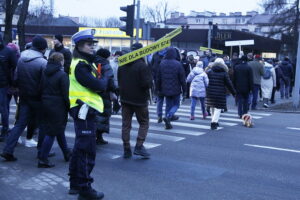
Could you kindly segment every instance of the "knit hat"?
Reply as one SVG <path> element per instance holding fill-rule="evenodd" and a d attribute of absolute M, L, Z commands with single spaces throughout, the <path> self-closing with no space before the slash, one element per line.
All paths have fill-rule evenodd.
<path fill-rule="evenodd" d="M 220 63 L 225 65 L 225 63 L 223 59 L 221 58 L 215 58 L 217 59 L 213 62 L 218 63 Z"/>
<path fill-rule="evenodd" d="M 204 66 L 203 61 L 198 61 L 196 65 L 196 67 L 203 68 L 203 64 Z"/>
<path fill-rule="evenodd" d="M 106 58 L 110 57 L 111 54 L 109 50 L 101 48 L 102 49 L 99 49 L 96 53 L 97 55 L 103 58 L 108 59 Z"/>
<path fill-rule="evenodd" d="M 33 47 L 39 50 L 44 50 L 48 48 L 48 46 L 47 42 L 43 37 L 39 36 L 35 36 L 33 39 L 32 44 Z"/>
<path fill-rule="evenodd" d="M 63 43 L 63 36 L 59 34 L 57 35 L 55 35 L 55 39 L 57 39 L 59 41 L 61 42 L 59 43 Z"/>
<path fill-rule="evenodd" d="M 133 51 L 137 50 L 144 47 L 143 46 L 141 43 L 134 43 L 131 47 L 132 52 Z"/>

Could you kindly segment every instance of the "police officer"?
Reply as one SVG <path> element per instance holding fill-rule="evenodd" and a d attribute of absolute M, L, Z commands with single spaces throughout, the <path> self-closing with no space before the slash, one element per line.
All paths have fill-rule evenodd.
<path fill-rule="evenodd" d="M 73 58 L 71 64 L 69 77 L 70 81 L 69 96 L 71 110 L 70 113 L 74 120 L 75 131 L 76 135 L 75 142 L 69 168 L 70 184 L 69 194 L 79 194 L 78 199 L 85 200 L 101 199 L 105 196 L 102 192 L 98 192 L 91 187 L 93 179 L 90 175 L 95 165 L 96 151 L 96 125 L 95 121 L 97 112 L 102 113 L 103 111 L 103 102 L 101 97 L 99 94 L 106 90 L 106 81 L 103 76 L 100 80 L 97 68 L 93 63 L 94 59 L 94 45 L 97 41 L 94 40 L 92 28 L 78 32 L 72 36 L 72 39 L 75 44 L 75 48 L 73 52 Z"/>

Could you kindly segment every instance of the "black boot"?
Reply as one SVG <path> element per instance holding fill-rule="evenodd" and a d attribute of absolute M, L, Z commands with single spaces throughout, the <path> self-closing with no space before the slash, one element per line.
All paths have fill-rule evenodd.
<path fill-rule="evenodd" d="M 124 151 L 123 158 L 127 159 L 132 157 L 132 152 L 130 147 L 124 147 Z"/>
<path fill-rule="evenodd" d="M 168 118 L 163 118 L 163 120 L 165 123 L 165 129 L 172 129 L 173 128 L 170 122 L 170 119 Z"/>
<path fill-rule="evenodd" d="M 15 158 L 13 154 L 6 153 L 2 153 L 0 156 L 6 160 L 7 161 L 12 161 L 10 162 L 15 161 L 17 160 L 16 156 Z"/>
<path fill-rule="evenodd" d="M 91 189 L 89 190 L 79 191 L 79 193 L 78 200 L 98 200 L 103 199 L 104 195 L 104 193 L 100 192 L 95 191 L 97 190 Z"/>
<path fill-rule="evenodd" d="M 158 117 L 158 119 L 157 123 L 162 123 L 163 120 L 162 117 Z"/>
<path fill-rule="evenodd" d="M 143 145 L 139 146 L 135 146 L 134 153 L 135 155 L 139 155 L 145 158 L 149 158 L 150 156 L 150 155 L 147 151 Z"/>
<path fill-rule="evenodd" d="M 53 168 L 55 165 L 50 162 L 49 160 L 45 160 L 39 159 L 38 164 L 38 168 Z"/>
<path fill-rule="evenodd" d="M 212 122 L 211 125 L 211 130 L 216 130 L 218 126 L 217 127 L 217 123 Z"/>
<path fill-rule="evenodd" d="M 67 151 L 63 153 L 64 157 L 64 159 L 67 163 L 69 161 L 72 155 L 72 151 L 69 149 L 67 150 L 65 150 Z"/>
<path fill-rule="evenodd" d="M 109 143 L 107 141 L 103 139 L 103 133 L 98 133 L 97 131 L 97 135 L 96 142 L 98 145 L 104 145 Z"/>

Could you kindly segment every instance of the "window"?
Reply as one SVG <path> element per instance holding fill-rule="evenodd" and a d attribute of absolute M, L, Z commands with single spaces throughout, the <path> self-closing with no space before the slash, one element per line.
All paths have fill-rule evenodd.
<path fill-rule="evenodd" d="M 261 28 L 255 28 L 255 32 L 257 33 L 261 33 Z"/>
<path fill-rule="evenodd" d="M 222 19 L 222 23 L 225 24 L 227 24 L 227 19 Z"/>
<path fill-rule="evenodd" d="M 236 19 L 236 24 L 240 24 L 241 23 L 241 19 Z"/>

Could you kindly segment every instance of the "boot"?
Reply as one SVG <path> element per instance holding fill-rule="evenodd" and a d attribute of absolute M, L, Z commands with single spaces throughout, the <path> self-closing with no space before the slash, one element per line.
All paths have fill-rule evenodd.
<path fill-rule="evenodd" d="M 132 152 L 130 147 L 124 147 L 124 151 L 123 158 L 127 159 L 132 157 Z"/>
<path fill-rule="evenodd" d="M 162 117 L 158 117 L 158 119 L 157 123 L 162 123 L 163 120 Z"/>
<path fill-rule="evenodd" d="M 216 130 L 218 126 L 217 127 L 217 123 L 212 122 L 211 125 L 211 130 Z"/>
<path fill-rule="evenodd" d="M 134 155 L 138 155 L 141 156 L 145 158 L 149 158 L 150 156 L 150 155 L 147 151 L 143 145 L 139 146 L 136 145 L 134 151 Z"/>
<path fill-rule="evenodd" d="M 163 118 L 163 120 L 165 123 L 165 129 L 172 129 L 173 128 L 170 122 L 170 119 L 168 118 Z"/>
<path fill-rule="evenodd" d="M 96 142 L 98 145 L 104 145 L 109 143 L 107 141 L 103 139 L 103 133 L 98 133 L 97 131 L 97 135 Z"/>
<path fill-rule="evenodd" d="M 173 115 L 170 120 L 171 121 L 176 121 L 180 118 L 178 116 L 174 115 Z"/>
<path fill-rule="evenodd" d="M 38 168 L 53 168 L 55 165 L 50 162 L 49 160 L 45 160 L 39 159 L 38 164 Z"/>
<path fill-rule="evenodd" d="M 67 150 L 65 150 L 67 151 L 63 153 L 64 157 L 64 159 L 67 163 L 69 161 L 72 155 L 72 151 L 69 149 Z"/>
<path fill-rule="evenodd" d="M 97 190 L 91 189 L 90 190 L 86 190 L 80 191 L 79 192 L 78 200 L 98 200 L 103 199 L 104 195 L 104 193 L 100 192 L 95 191 Z"/>
<path fill-rule="evenodd" d="M 0 156 L 6 160 L 7 161 L 14 162 L 12 161 L 17 161 L 17 158 L 13 156 L 15 155 L 7 153 L 2 153 Z"/>

